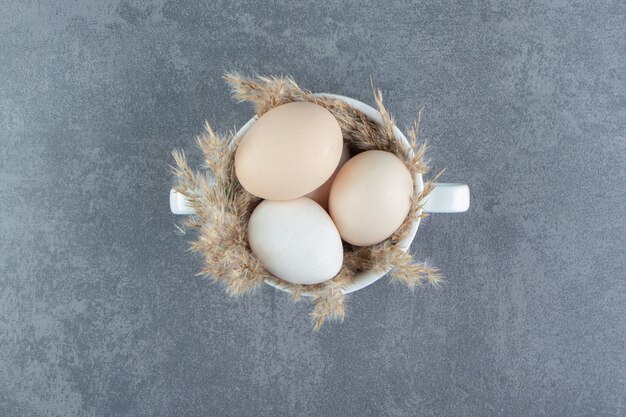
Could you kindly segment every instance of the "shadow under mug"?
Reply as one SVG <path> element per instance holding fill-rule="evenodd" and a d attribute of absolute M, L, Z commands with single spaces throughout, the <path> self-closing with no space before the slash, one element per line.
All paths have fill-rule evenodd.
<path fill-rule="evenodd" d="M 466 184 L 456 183 L 437 183 L 431 193 L 427 196 L 423 210 L 428 213 L 460 213 L 469 210 L 470 198 L 469 188 Z M 344 292 L 349 293 L 359 290 L 373 283 L 385 275 L 389 271 L 363 271 L 355 276 L 351 283 L 345 287 Z M 332 97 L 343 101 L 360 111 L 373 121 L 380 124 L 382 120 L 380 113 L 372 107 L 355 99 L 343 96 L 331 94 L 317 94 L 321 96 Z M 188 205 L 185 197 L 172 189 L 169 197 L 171 213 L 182 215 L 190 215 L 195 213 L 192 207 Z M 415 237 L 421 220 L 417 219 L 413 224 L 406 238 L 398 243 L 403 250 L 407 251 Z M 254 116 L 237 132 L 235 139 L 241 138 L 258 118 Z M 410 148 L 409 142 L 405 136 L 398 128 L 394 126 L 394 134 L 406 147 Z M 422 175 L 418 174 L 415 178 L 415 186 L 419 192 L 423 191 L 424 183 Z M 266 281 L 266 283 L 278 289 L 286 292 L 290 291 L 276 282 Z"/>

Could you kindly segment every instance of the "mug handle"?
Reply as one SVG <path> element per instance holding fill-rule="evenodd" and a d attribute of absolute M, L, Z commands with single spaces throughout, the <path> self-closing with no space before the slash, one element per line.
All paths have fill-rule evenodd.
<path fill-rule="evenodd" d="M 469 188 L 466 184 L 448 183 L 437 183 L 432 191 L 427 197 L 424 207 L 424 211 L 428 213 L 460 213 L 469 210 L 470 198 Z M 171 189 L 169 198 L 171 213 L 179 215 L 189 215 L 195 213 L 194 209 L 189 205 L 185 196 Z"/>
<path fill-rule="evenodd" d="M 424 211 L 428 213 L 459 213 L 467 211 L 470 205 L 470 195 L 469 188 L 466 184 L 454 183 L 436 183 L 430 194 L 425 198 Z"/>
<path fill-rule="evenodd" d="M 171 188 L 169 198 L 170 209 L 173 214 L 180 215 L 188 215 L 195 214 L 195 210 L 189 205 L 186 197 Z"/>

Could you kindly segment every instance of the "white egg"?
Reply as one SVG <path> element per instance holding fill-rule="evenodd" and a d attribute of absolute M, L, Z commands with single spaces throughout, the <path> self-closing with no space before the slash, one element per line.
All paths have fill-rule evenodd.
<path fill-rule="evenodd" d="M 265 200 L 256 207 L 250 218 L 248 228 L 248 238 L 251 249 L 267 270 L 279 278 L 292 283 L 309 285 L 319 283 L 333 278 L 340 270 L 343 260 L 343 249 L 340 236 L 330 217 L 321 206 L 308 198 L 302 197 L 293 200 L 281 201 Z"/>

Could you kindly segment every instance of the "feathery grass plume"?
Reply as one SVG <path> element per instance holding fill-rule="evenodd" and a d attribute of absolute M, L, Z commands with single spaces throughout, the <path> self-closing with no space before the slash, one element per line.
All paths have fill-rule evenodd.
<path fill-rule="evenodd" d="M 409 141 L 411 149 L 413 150 L 413 155 L 410 161 L 404 161 L 411 165 L 412 165 L 417 173 L 426 174 L 429 170 L 429 168 L 425 156 L 427 148 L 427 141 L 425 141 L 420 144 L 418 139 L 419 135 L 422 114 L 424 110 L 423 105 L 419 110 L 416 118 L 411 126 L 407 131 L 406 135 Z"/>
<path fill-rule="evenodd" d="M 305 90 L 302 90 L 291 77 L 285 76 L 276 77 L 268 76 L 257 76 L 255 79 L 244 77 L 236 72 L 226 72 L 223 77 L 232 89 L 232 93 L 234 98 L 241 102 L 245 101 L 250 102 L 254 105 L 257 116 L 260 116 L 276 106 L 294 101 L 304 101 L 304 97 L 296 98 L 300 94 L 306 94 Z"/>
<path fill-rule="evenodd" d="M 260 285 L 268 274 L 247 246 L 247 222 L 249 215 L 259 199 L 246 192 L 239 184 L 234 174 L 234 153 L 236 148 L 232 136 L 224 138 L 216 134 L 207 123 L 204 132 L 197 138 L 197 142 L 204 155 L 205 163 L 215 180 L 209 184 L 205 175 L 193 172 L 189 167 L 183 152 L 173 151 L 176 166 L 172 169 L 179 181 L 176 190 L 187 197 L 196 214 L 188 218 L 187 226 L 200 228 L 199 237 L 191 244 L 190 249 L 201 254 L 205 261 L 205 266 L 199 273 L 225 285 L 230 296 L 240 295 Z"/>
<path fill-rule="evenodd" d="M 391 282 L 398 281 L 406 285 L 412 289 L 416 286 L 422 286 L 425 281 L 436 287 L 440 284 L 443 278 L 438 269 L 427 265 L 423 263 L 414 263 L 411 254 L 402 251 L 394 250 L 391 255 L 394 258 L 392 262 L 393 266 L 389 274 Z"/>
<path fill-rule="evenodd" d="M 343 321 L 345 314 L 345 295 L 340 289 L 333 289 L 329 291 L 313 295 L 313 310 L 310 314 L 315 329 L 318 330 L 322 327 L 326 320 L 333 319 Z"/>
<path fill-rule="evenodd" d="M 250 216 L 260 199 L 248 193 L 237 180 L 234 168 L 234 158 L 237 145 L 236 134 L 232 132 L 225 136 L 218 135 L 207 122 L 203 132 L 196 138 L 208 170 L 207 175 L 190 170 L 184 152 L 174 151 L 175 166 L 171 168 L 178 180 L 177 191 L 186 196 L 196 213 L 187 219 L 186 225 L 199 230 L 197 239 L 191 243 L 190 250 L 198 253 L 204 258 L 204 267 L 199 273 L 225 285 L 228 296 L 239 296 L 257 287 L 264 281 L 273 283 L 291 292 L 294 301 L 299 301 L 303 295 L 311 295 L 313 306 L 311 317 L 315 328 L 319 329 L 325 321 L 332 318 L 342 320 L 345 315 L 345 289 L 359 272 L 371 270 L 381 273 L 390 270 L 391 281 L 400 281 L 412 288 L 425 282 L 436 285 L 442 280 L 437 270 L 424 264 L 413 263 L 411 255 L 402 250 L 399 244 L 412 230 L 413 222 L 424 216 L 423 209 L 425 198 L 433 189 L 433 181 L 425 183 L 423 190 L 415 186 L 409 214 L 398 230 L 387 240 L 369 247 L 358 247 L 344 243 L 344 260 L 341 270 L 333 279 L 314 285 L 295 284 L 284 281 L 265 270 L 249 247 L 247 240 L 247 227 Z M 329 95 L 316 95 L 298 86 L 292 78 L 285 76 L 274 77 L 268 76 L 244 77 L 236 73 L 225 73 L 224 78 L 231 88 L 235 100 L 251 102 L 258 117 L 280 104 L 298 101 L 308 101 L 324 107 L 334 115 L 340 125 L 344 139 L 354 153 L 377 149 L 393 153 L 401 159 L 413 177 L 428 172 L 428 164 L 425 159 L 426 143 L 420 143 L 418 136 L 423 107 L 419 109 L 416 120 L 407 133 L 409 150 L 395 134 L 396 126 L 394 118 L 384 105 L 382 92 L 372 86 L 376 105 L 381 116 L 381 123 L 376 123 L 361 112 L 341 100 Z"/>
<path fill-rule="evenodd" d="M 197 219 L 210 214 L 207 211 L 210 204 L 209 198 L 210 190 L 206 177 L 199 173 L 192 171 L 189 166 L 185 155 L 183 151 L 174 150 L 172 154 L 177 165 L 171 167 L 173 174 L 178 178 L 178 185 L 175 190 L 185 196 L 196 211 L 196 216 L 189 216 L 186 226 L 194 227 L 198 226 Z"/>
<path fill-rule="evenodd" d="M 374 97 L 375 103 L 378 109 L 382 119 L 383 133 L 384 131 L 385 138 L 389 144 L 396 143 L 395 133 L 394 131 L 395 125 L 395 121 L 394 117 L 390 114 L 384 105 L 384 101 L 383 99 L 382 92 L 379 88 L 375 88 L 372 81 L 372 89 L 374 93 Z"/>

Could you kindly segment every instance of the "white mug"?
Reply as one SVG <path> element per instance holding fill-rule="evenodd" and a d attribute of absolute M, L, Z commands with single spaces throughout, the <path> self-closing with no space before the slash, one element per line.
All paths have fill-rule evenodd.
<path fill-rule="evenodd" d="M 464 212 L 469 209 L 470 199 L 469 187 L 465 184 L 453 183 L 437 183 L 432 191 L 426 198 L 424 211 L 428 213 L 457 213 Z M 359 290 L 373 283 L 382 277 L 388 272 L 363 271 L 355 276 L 351 283 L 345 287 L 344 292 L 349 293 Z M 377 123 L 382 123 L 382 118 L 379 112 L 371 106 L 354 99 L 343 96 L 330 94 L 318 94 L 322 96 L 334 97 L 347 103 L 364 114 Z M 192 207 L 188 205 L 185 197 L 172 189 L 169 200 L 172 213 L 182 215 L 189 215 L 195 213 Z M 407 251 L 415 237 L 420 221 L 419 219 L 414 222 L 410 231 L 406 238 L 398 243 L 404 251 Z M 242 137 L 250 127 L 259 117 L 255 116 L 246 123 L 236 134 L 236 139 Z M 410 147 L 408 140 L 396 126 L 394 132 L 397 138 L 408 148 Z M 421 192 L 424 186 L 423 176 L 419 173 L 415 178 L 416 188 Z M 289 290 L 277 283 L 267 281 L 268 284 L 278 289 L 285 291 Z"/>

